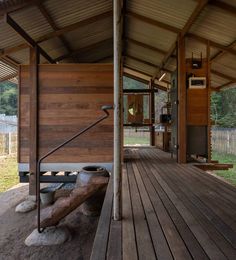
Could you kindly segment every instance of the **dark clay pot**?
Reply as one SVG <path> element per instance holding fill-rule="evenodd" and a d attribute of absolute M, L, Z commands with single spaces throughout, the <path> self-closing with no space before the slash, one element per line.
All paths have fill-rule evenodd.
<path fill-rule="evenodd" d="M 91 197 L 84 202 L 81 207 L 82 209 L 83 214 L 89 216 L 96 216 L 100 215 L 101 210 L 103 203 L 107 187 L 105 187 L 97 192 Z M 90 182 L 92 178 L 99 176 L 109 177 L 109 173 L 104 167 L 98 166 L 85 166 L 79 174 L 77 180 L 77 187 L 86 185 Z"/>

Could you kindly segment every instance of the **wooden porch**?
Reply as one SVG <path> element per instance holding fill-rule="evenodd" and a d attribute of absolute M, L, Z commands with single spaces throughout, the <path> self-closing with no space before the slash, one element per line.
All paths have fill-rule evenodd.
<path fill-rule="evenodd" d="M 154 148 L 131 148 L 125 151 L 126 159 L 123 167 L 122 192 L 122 221 L 112 221 L 112 180 L 109 184 L 91 255 L 91 260 L 114 259 L 162 259 L 235 259 L 236 253 L 236 189 L 228 184 L 191 165 L 181 165 L 174 162 L 170 155 Z"/>

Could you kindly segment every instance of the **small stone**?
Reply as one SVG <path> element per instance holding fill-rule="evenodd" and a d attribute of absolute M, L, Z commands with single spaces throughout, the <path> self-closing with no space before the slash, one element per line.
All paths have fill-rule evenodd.
<path fill-rule="evenodd" d="M 26 238 L 25 243 L 26 246 L 43 246 L 58 245 L 62 244 L 68 240 L 70 240 L 71 236 L 69 230 L 65 227 L 48 227 L 50 228 L 46 228 L 42 233 L 39 233 L 37 229 L 33 229 L 35 230 Z"/>
<path fill-rule="evenodd" d="M 26 200 L 22 202 L 18 205 L 16 206 L 15 211 L 16 212 L 24 213 L 34 210 L 36 207 L 36 202 L 32 200 L 28 199 L 29 200 Z"/>

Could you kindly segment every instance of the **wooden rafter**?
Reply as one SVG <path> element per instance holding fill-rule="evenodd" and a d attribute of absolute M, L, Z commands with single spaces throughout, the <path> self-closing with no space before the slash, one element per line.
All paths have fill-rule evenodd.
<path fill-rule="evenodd" d="M 27 7 L 29 7 L 29 6 L 37 4 L 39 2 L 44 2 L 41 0 L 42 1 L 36 0 L 23 0 L 19 2 L 19 3 L 11 5 L 4 5 L 2 2 L 0 5 L 0 19 L 4 17 L 5 14 L 15 12 Z"/>
<path fill-rule="evenodd" d="M 151 79 L 152 75 L 145 72 L 132 67 L 133 66 L 128 65 L 124 65 L 124 68 L 126 68 L 130 70 L 131 70 L 136 73 L 141 74 L 147 77 L 149 81 Z M 162 80 L 161 82 L 165 83 L 166 84 L 170 84 L 171 82 L 167 80 Z M 155 85 L 158 81 L 157 79 L 155 82 Z"/>
<path fill-rule="evenodd" d="M 113 40 L 112 38 L 108 38 L 108 39 L 103 40 L 90 45 L 82 48 L 80 48 L 71 52 L 71 53 L 64 55 L 61 56 L 55 59 L 56 62 L 58 62 L 65 59 L 70 58 L 79 54 L 82 53 L 89 51 L 92 49 L 95 49 L 99 47 L 100 46 L 108 44 L 112 44 L 112 40 Z"/>
<path fill-rule="evenodd" d="M 179 33 L 179 37 L 184 37 L 187 33 L 200 14 L 207 4 L 208 2 L 208 0 L 202 0 L 200 1 L 199 1 L 196 7 L 186 23 L 183 28 Z M 158 71 L 154 74 L 153 78 L 154 78 L 159 75 L 158 74 L 165 66 L 176 48 L 176 44 L 177 38 L 175 42 L 174 42 L 169 50 L 163 59 L 161 63 L 161 67 L 156 70 Z"/>
<path fill-rule="evenodd" d="M 155 20 L 149 18 L 138 14 L 130 11 L 129 11 L 125 14 L 129 17 L 134 18 L 141 21 L 151 25 L 153 25 L 161 28 L 178 34 L 181 30 L 178 28 L 159 21 Z"/>
<path fill-rule="evenodd" d="M 210 0 L 209 3 L 209 4 L 217 7 L 235 16 L 236 14 L 236 7 L 232 5 L 230 5 L 221 1 L 217 0 Z"/>
<path fill-rule="evenodd" d="M 214 55 L 211 59 L 211 63 L 212 62 L 214 61 L 214 62 L 224 55 L 224 54 L 228 53 L 224 50 L 222 50 L 220 51 Z M 235 47 L 236 45 L 236 40 L 234 41 L 229 45 L 227 46 L 229 47 L 226 47 L 231 49 Z"/>
<path fill-rule="evenodd" d="M 130 38 L 128 37 L 127 36 L 126 41 L 129 43 L 131 43 L 146 49 L 159 53 L 163 55 L 166 55 L 167 52 L 163 50 L 153 46 L 146 44 Z"/>
<path fill-rule="evenodd" d="M 44 17 L 50 25 L 54 31 L 54 32 L 59 30 L 51 16 L 44 6 L 42 2 L 38 2 L 37 5 L 37 6 Z M 59 35 L 58 37 L 61 41 L 69 53 L 73 51 L 72 50 L 69 43 L 67 41 L 63 35 Z"/>
<path fill-rule="evenodd" d="M 143 78 L 142 75 L 133 75 L 133 74 L 128 72 L 124 72 L 123 75 L 130 78 L 141 82 L 148 85 L 149 84 L 149 80 L 145 78 L 145 74 Z M 163 87 L 165 86 L 159 84 L 156 82 L 152 84 L 154 85 L 154 87 L 161 90 L 166 91 L 167 91 L 167 87 Z"/>
<path fill-rule="evenodd" d="M 17 69 L 19 64 L 18 62 L 8 56 L 6 56 L 0 59 L 1 60 L 5 63 L 9 65 L 9 66 L 14 68 Z"/>
<path fill-rule="evenodd" d="M 108 17 L 111 17 L 112 15 L 112 11 L 109 11 L 89 18 L 75 23 L 64 27 L 60 29 L 46 34 L 36 39 L 35 42 L 38 44 L 56 37 L 60 37 L 59 36 L 74 30 L 78 29 L 79 27 L 83 27 L 90 24 L 95 23 Z M 28 48 L 28 44 L 21 44 L 16 46 L 0 50 L 0 58 L 3 56 L 8 55 L 15 52 L 19 51 L 23 49 Z"/>
<path fill-rule="evenodd" d="M 211 88 L 212 91 L 219 91 L 228 86 L 234 83 L 235 82 L 230 81 L 218 87 Z"/>
<path fill-rule="evenodd" d="M 38 46 L 39 51 L 42 56 L 47 59 L 50 63 L 54 63 L 54 60 L 40 47 L 37 44 L 20 26 L 7 14 L 5 16 L 5 22 L 9 25 L 28 43 L 28 45 L 34 48 L 34 47 Z"/>
<path fill-rule="evenodd" d="M 160 22 L 156 20 L 151 19 L 147 17 L 130 12 L 128 12 L 127 15 L 131 17 L 149 24 L 162 28 L 171 32 L 178 33 L 182 31 L 178 28 L 173 26 L 170 26 L 164 23 Z M 196 40 L 203 43 L 207 44 L 208 40 L 209 41 L 211 46 L 215 47 L 221 50 L 223 50 L 230 53 L 234 55 L 236 55 L 236 50 L 232 49 L 229 47 L 210 40 L 206 38 L 202 37 L 192 33 L 186 33 L 186 37 L 187 36 Z"/>
<path fill-rule="evenodd" d="M 198 35 L 196 35 L 192 33 L 188 33 L 187 36 L 196 40 L 205 44 L 209 41 L 210 45 L 214 47 L 224 51 L 230 53 L 234 55 L 236 55 L 236 50 L 229 48 L 231 47 L 225 46 L 223 45 L 207 39 Z"/>
<path fill-rule="evenodd" d="M 126 55 L 127 58 L 131 59 L 144 64 L 152 67 L 159 68 L 160 68 L 159 66 L 151 62 L 147 62 L 147 61 L 136 57 L 131 55 Z M 171 74 L 172 73 L 174 72 L 168 69 L 163 69 L 163 71 L 164 71 Z"/>
<path fill-rule="evenodd" d="M 220 72 L 213 69 L 211 69 L 211 73 L 212 73 L 220 77 L 228 80 L 234 82 L 236 82 L 236 78 L 228 75 L 226 75 Z"/>
<path fill-rule="evenodd" d="M 18 76 L 18 72 L 14 72 L 16 73 L 13 73 L 5 77 L 1 78 L 0 77 L 0 82 L 3 82 L 14 78 Z"/>

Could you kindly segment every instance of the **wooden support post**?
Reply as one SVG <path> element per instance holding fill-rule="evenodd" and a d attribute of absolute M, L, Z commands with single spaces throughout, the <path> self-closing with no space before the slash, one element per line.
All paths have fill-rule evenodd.
<path fill-rule="evenodd" d="M 186 74 L 185 69 L 186 71 L 185 52 L 185 38 L 180 35 L 179 34 L 178 41 L 178 93 L 178 163 L 186 163 Z"/>
<path fill-rule="evenodd" d="M 210 162 L 211 162 L 211 76 L 211 68 L 210 51 L 210 43 L 208 40 L 207 47 L 207 83 L 207 92 L 208 98 L 207 96 L 208 102 L 208 114 L 207 131 L 207 140 L 208 156 L 207 161 Z"/>
<path fill-rule="evenodd" d="M 151 132 L 150 130 L 150 144 L 151 146 L 155 146 L 155 125 L 154 127 L 155 121 L 155 97 L 153 81 L 151 78 L 150 83 L 150 87 L 151 91 L 150 96 L 150 106 L 151 124 L 152 124 L 150 128 Z"/>
<path fill-rule="evenodd" d="M 121 162 L 121 142 L 122 144 L 121 135 L 121 122 L 122 100 L 121 77 L 121 52 L 122 48 L 121 33 L 122 24 L 121 5 L 121 0 L 113 0 L 113 31 L 114 37 L 113 35 L 114 41 L 114 173 L 113 171 L 114 177 L 114 201 L 113 205 L 114 213 L 114 220 L 121 220 L 121 173 L 122 169 Z"/>
<path fill-rule="evenodd" d="M 31 195 L 35 195 L 36 193 L 36 172 L 38 156 L 38 75 L 39 53 L 38 48 L 36 45 L 34 48 L 30 48 L 30 142 L 29 149 L 30 147 L 29 158 L 29 167 L 30 171 L 29 186 L 29 194 Z"/>

